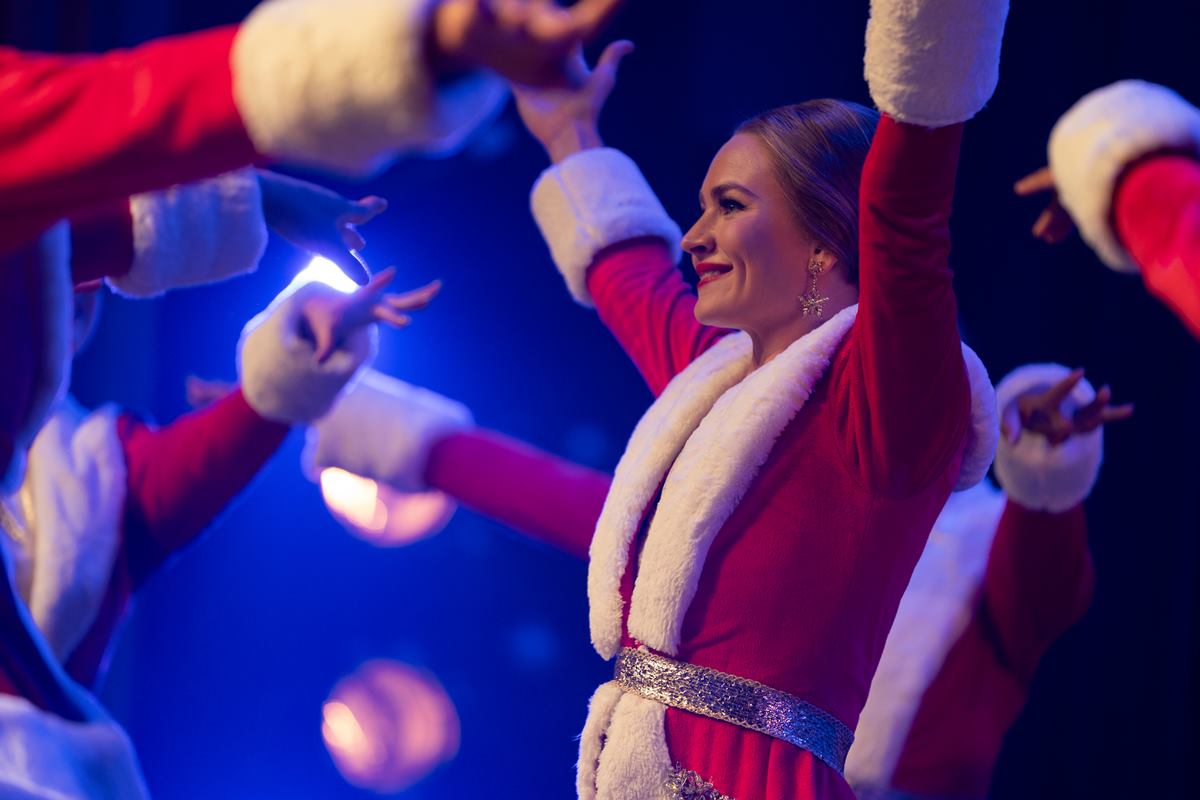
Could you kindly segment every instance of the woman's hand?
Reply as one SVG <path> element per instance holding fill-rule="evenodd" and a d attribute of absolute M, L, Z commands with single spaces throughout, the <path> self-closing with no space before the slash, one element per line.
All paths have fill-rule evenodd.
<path fill-rule="evenodd" d="M 615 86 L 620 61 L 635 49 L 631 42 L 622 40 L 612 43 L 605 49 L 593 70 L 589 71 L 579 47 L 572 53 L 568 61 L 568 67 L 574 79 L 574 87 L 539 89 L 513 84 L 519 114 L 527 129 L 543 146 L 555 164 L 574 153 L 603 145 L 598 132 L 598 119 L 606 101 Z"/>
<path fill-rule="evenodd" d="M 1044 436 L 1053 445 L 1061 444 L 1074 435 L 1081 435 L 1095 430 L 1105 424 L 1126 419 L 1132 416 L 1134 409 L 1132 404 L 1111 406 L 1112 391 L 1108 386 L 1102 387 L 1090 403 L 1073 411 L 1065 410 L 1063 404 L 1084 375 L 1084 369 L 1076 369 L 1063 379 L 1044 391 L 1027 392 L 1002 410 L 1001 432 L 1009 442 L 1015 442 L 1025 430 Z"/>
<path fill-rule="evenodd" d="M 267 226 L 274 232 L 295 246 L 326 258 L 335 263 L 360 286 L 367 283 L 370 273 L 357 251 L 366 245 L 356 226 L 371 220 L 387 208 L 385 199 L 370 195 L 355 202 L 319 185 L 265 170 L 258 170 L 264 214 Z"/>
<path fill-rule="evenodd" d="M 1057 244 L 1065 240 L 1075 227 L 1073 221 L 1058 199 L 1052 174 L 1049 167 L 1044 167 L 1018 181 L 1014 188 L 1018 196 L 1031 196 L 1047 192 L 1051 193 L 1050 201 L 1034 223 L 1032 230 L 1034 236 L 1049 244 Z"/>
<path fill-rule="evenodd" d="M 554 0 L 445 0 L 435 9 L 430 31 L 430 56 L 436 70 L 443 73 L 475 68 L 489 69 L 511 82 L 540 87 L 568 86 L 577 79 L 567 64 L 571 54 L 584 43 L 591 40 L 609 21 L 625 0 L 580 0 L 568 8 L 559 7 Z"/>
<path fill-rule="evenodd" d="M 406 313 L 422 309 L 429 305 L 441 288 L 441 281 L 434 281 L 421 288 L 401 294 L 383 293 L 395 276 L 395 267 L 390 267 L 372 278 L 367 284 L 351 294 L 322 294 L 309 298 L 301 308 L 303 332 L 315 345 L 315 360 L 322 364 L 336 351 L 344 339 L 356 330 L 376 322 L 382 322 L 401 329 L 411 323 L 411 317 Z"/>

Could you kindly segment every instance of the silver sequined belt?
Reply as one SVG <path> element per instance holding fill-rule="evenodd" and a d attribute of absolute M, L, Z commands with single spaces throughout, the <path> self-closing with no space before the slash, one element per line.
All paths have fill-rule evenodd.
<path fill-rule="evenodd" d="M 817 707 L 792 695 L 750 680 L 679 661 L 641 649 L 623 648 L 616 660 L 615 680 L 624 690 L 668 706 L 729 723 L 773 737 L 805 749 L 842 775 L 853 732 L 837 718 Z"/>

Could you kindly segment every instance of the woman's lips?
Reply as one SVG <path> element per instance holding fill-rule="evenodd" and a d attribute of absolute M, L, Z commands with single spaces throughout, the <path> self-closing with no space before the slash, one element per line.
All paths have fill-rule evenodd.
<path fill-rule="evenodd" d="M 698 285 L 701 286 L 719 279 L 731 273 L 732 271 L 732 266 L 727 264 L 709 263 L 702 263 L 694 267 L 699 277 Z"/>

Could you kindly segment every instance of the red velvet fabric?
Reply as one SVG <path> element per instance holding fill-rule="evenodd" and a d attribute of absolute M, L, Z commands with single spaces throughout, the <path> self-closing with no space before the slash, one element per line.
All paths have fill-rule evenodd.
<path fill-rule="evenodd" d="M 187 35 L 162 38 L 134 48 L 95 55 L 50 55 L 0 48 L 0 109 L 0 253 L 29 240 L 53 222 L 80 209 L 133 194 L 208 177 L 259 160 L 234 104 L 229 53 L 237 28 L 232 26 Z"/>
<path fill-rule="evenodd" d="M 1119 238 L 1140 268 L 1148 290 L 1166 304 L 1196 337 L 1200 339 L 1200 161 L 1193 157 L 1177 155 L 1158 155 L 1137 163 L 1123 176 L 1116 190 L 1113 211 L 1115 228 Z"/>
<path fill-rule="evenodd" d="M 929 131 L 883 118 L 864 169 L 860 214 L 860 311 L 858 320 L 810 399 L 785 430 L 745 496 L 715 538 L 683 627 L 679 658 L 781 688 L 823 708 L 854 727 L 897 606 L 930 529 L 957 478 L 969 422 L 969 393 L 956 325 L 956 308 L 949 265 L 949 216 L 962 128 L 957 126 Z M 588 285 L 599 312 L 656 391 L 724 333 L 701 326 L 692 315 L 694 301 L 663 245 L 640 243 L 614 249 L 592 265 Z M 851 797 L 844 780 L 805 750 L 744 729 L 668 708 L 666 737 L 672 757 L 739 800 Z"/>
<path fill-rule="evenodd" d="M 982 800 L 988 796 L 992 773 L 1005 736 L 1023 708 L 1037 664 L 1054 641 L 1086 612 L 1092 597 L 1094 570 L 1087 542 L 1086 519 L 1082 505 L 1061 514 L 1031 511 L 1010 500 L 1001 518 L 989 556 L 985 580 L 969 625 L 948 653 L 939 673 L 925 692 L 894 773 L 892 786 L 920 797 Z"/>

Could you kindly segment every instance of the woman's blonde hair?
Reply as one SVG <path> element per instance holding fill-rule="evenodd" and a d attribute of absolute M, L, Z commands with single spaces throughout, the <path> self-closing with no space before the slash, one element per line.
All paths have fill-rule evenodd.
<path fill-rule="evenodd" d="M 859 189 L 863 167 L 879 117 L 878 112 L 855 103 L 833 99 L 818 99 L 768 110 L 741 123 L 735 132 L 755 135 L 762 141 L 770 154 L 777 179 L 791 201 L 797 220 L 806 233 L 831 252 L 846 269 L 847 278 L 855 285 L 858 280 L 858 227 Z"/>

